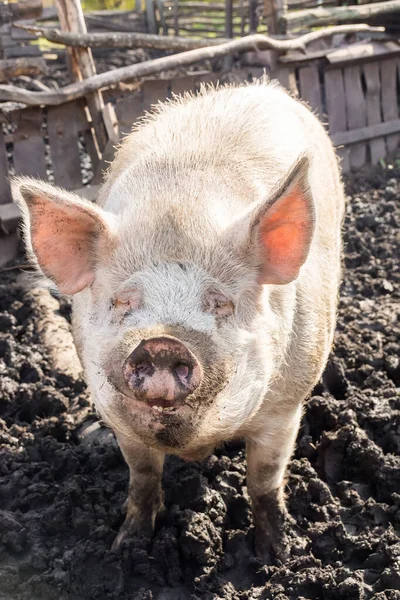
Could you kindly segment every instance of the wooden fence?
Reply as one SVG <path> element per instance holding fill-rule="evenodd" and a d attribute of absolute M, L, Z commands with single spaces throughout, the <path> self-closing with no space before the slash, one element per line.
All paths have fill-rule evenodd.
<path fill-rule="evenodd" d="M 364 0 L 302 0 L 230 0 L 210 2 L 202 0 L 147 0 L 147 27 L 150 32 L 162 32 L 167 35 L 234 38 L 256 32 L 274 34 L 305 30 L 313 27 L 355 22 L 365 22 L 376 25 L 384 25 L 394 30 L 400 31 L 400 13 L 396 2 L 381 0 L 369 3 Z"/>
<path fill-rule="evenodd" d="M 156 24 L 166 34 L 184 36 L 213 37 L 222 37 L 231 38 L 243 36 L 256 32 L 266 32 L 266 27 L 263 18 L 264 5 L 263 0 L 228 0 L 224 2 L 210 2 L 186 0 L 166 0 L 156 7 Z"/>
<path fill-rule="evenodd" d="M 344 0 L 228 0 L 211 2 L 203 0 L 144 0 L 144 11 L 139 9 L 127 11 L 104 10 L 87 13 L 84 18 L 89 32 L 115 31 L 160 33 L 166 35 L 178 35 L 182 37 L 217 38 L 230 38 L 241 37 L 255 32 L 272 34 L 303 31 L 315 26 L 354 22 L 365 22 L 375 25 L 384 25 L 392 32 L 400 32 L 400 6 L 395 10 L 379 15 L 369 16 L 353 14 L 354 10 L 369 11 L 371 7 L 387 6 L 389 10 L 397 2 L 381 0 L 366 4 L 363 0 L 351 0 L 344 5 Z M 0 26 L 0 57 L 7 58 L 34 56 L 41 55 L 36 37 L 16 27 L 11 23 Z M 58 17 L 55 8 L 45 8 L 38 21 L 56 24 Z M 55 47 L 54 53 L 64 54 L 64 50 Z"/>
<path fill-rule="evenodd" d="M 368 163 L 375 164 L 398 146 L 400 139 L 399 96 L 400 46 L 389 46 L 389 52 L 379 54 L 375 46 L 375 54 L 361 57 L 357 62 L 343 57 L 344 49 L 339 49 L 336 56 L 329 55 L 331 62 L 292 63 L 280 64 L 275 77 L 294 95 L 305 100 L 327 125 L 342 162 L 343 171 L 358 169 Z M 84 109 L 84 101 L 75 101 L 56 107 L 33 107 L 15 111 L 2 116 L 0 135 L 0 237 L 1 263 L 12 256 L 15 250 L 18 213 L 11 199 L 9 180 L 10 175 L 21 174 L 44 178 L 68 189 L 79 189 L 88 183 L 89 171 L 96 172 L 99 166 L 97 153 L 93 147 L 93 143 Z M 212 72 L 194 73 L 175 80 L 160 79 L 144 81 L 136 92 L 123 93 L 115 91 L 105 92 L 105 100 L 113 101 L 118 119 L 121 136 L 129 132 L 133 123 L 155 103 L 188 90 L 196 92 L 203 83 L 252 81 L 262 75 L 262 69 L 248 68 L 230 72 L 222 77 Z"/>

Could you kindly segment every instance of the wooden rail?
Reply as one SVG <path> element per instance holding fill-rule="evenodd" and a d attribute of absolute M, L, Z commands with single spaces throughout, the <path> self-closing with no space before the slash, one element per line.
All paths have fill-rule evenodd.
<path fill-rule="evenodd" d="M 389 1 L 379 2 L 357 5 L 328 7 L 320 6 L 310 9 L 295 11 L 287 11 L 280 18 L 280 30 L 283 31 L 308 28 L 311 27 L 321 27 L 345 23 L 366 22 L 374 18 L 395 13 L 400 13 L 400 0 L 387 0 Z"/>
<path fill-rule="evenodd" d="M 24 0 L 16 3 L 0 2 L 0 26 L 7 23 L 20 19 L 26 19 L 38 17 L 42 11 L 42 0 Z"/>

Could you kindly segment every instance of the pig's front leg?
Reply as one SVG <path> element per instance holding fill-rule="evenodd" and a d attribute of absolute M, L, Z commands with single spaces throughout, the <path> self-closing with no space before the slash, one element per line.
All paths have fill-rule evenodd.
<path fill-rule="evenodd" d="M 278 417 L 273 427 L 271 421 L 265 434 L 247 441 L 247 485 L 252 504 L 252 509 L 255 528 L 255 547 L 257 555 L 266 563 L 270 563 L 274 557 L 284 561 L 289 556 L 290 550 L 287 533 L 290 522 L 290 517 L 285 506 L 284 491 L 286 468 L 292 454 L 299 426 L 301 415 L 301 407 L 298 407 L 295 411 Z"/>
<path fill-rule="evenodd" d="M 126 518 L 112 546 L 115 551 L 124 539 L 136 535 L 151 537 L 157 514 L 163 506 L 163 499 L 161 482 L 164 459 L 164 453 L 151 449 L 144 445 L 117 433 L 117 439 L 124 457 L 129 467 L 130 475 L 128 497 L 126 503 Z"/>

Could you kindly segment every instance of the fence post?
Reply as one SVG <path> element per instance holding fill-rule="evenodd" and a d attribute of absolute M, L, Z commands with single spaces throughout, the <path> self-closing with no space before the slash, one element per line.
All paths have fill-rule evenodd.
<path fill-rule="evenodd" d="M 282 31 L 281 18 L 285 16 L 288 9 L 287 0 L 264 0 L 264 15 L 268 29 L 268 35 L 274 35 L 280 33 L 286 33 L 286 30 Z"/>
<path fill-rule="evenodd" d="M 158 30 L 155 15 L 153 0 L 146 0 L 146 12 L 147 18 L 148 32 L 154 34 L 158 33 Z"/>
<path fill-rule="evenodd" d="M 179 36 L 179 0 L 174 0 L 173 14 L 174 16 L 174 34 L 175 36 Z"/>
<path fill-rule="evenodd" d="M 225 0 L 225 37 L 229 39 L 233 38 L 233 0 Z M 232 69 L 233 63 L 233 56 L 226 56 L 223 62 L 223 70 L 228 71 Z"/>
<path fill-rule="evenodd" d="M 232 38 L 233 36 L 233 0 L 225 0 L 225 37 L 228 38 Z"/>
<path fill-rule="evenodd" d="M 117 142 L 117 137 L 103 120 L 104 118 L 109 120 L 114 118 L 108 114 L 112 109 L 111 105 L 105 106 L 101 91 L 98 90 L 86 96 L 87 108 L 89 112 L 92 123 L 92 131 L 95 144 L 99 159 L 100 160 L 110 142 L 114 144 Z M 56 5 L 60 23 L 61 29 L 68 32 L 86 34 L 87 30 L 82 8 L 80 0 L 56 0 Z M 77 81 L 91 77 L 96 74 L 96 70 L 91 50 L 90 48 L 71 48 L 68 61 L 71 76 L 73 80 Z"/>
<path fill-rule="evenodd" d="M 257 0 L 249 0 L 249 33 L 251 34 L 256 32 L 258 23 L 257 22 L 257 17 L 256 13 L 257 5 Z"/>

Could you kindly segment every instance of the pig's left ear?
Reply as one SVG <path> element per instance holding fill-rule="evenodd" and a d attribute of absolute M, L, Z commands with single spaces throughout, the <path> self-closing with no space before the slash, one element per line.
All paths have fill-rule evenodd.
<path fill-rule="evenodd" d="M 315 227 L 315 210 L 311 192 L 308 181 L 309 160 L 307 156 L 302 156 L 295 164 L 267 201 L 242 219 L 241 225 L 247 230 L 245 242 L 247 258 L 256 263 L 259 274 L 258 282 L 262 284 L 288 284 L 298 276 L 301 267 L 307 259 Z M 236 228 L 241 224 L 237 223 Z"/>
<path fill-rule="evenodd" d="M 14 199 L 21 209 L 26 243 L 32 257 L 38 264 L 43 273 L 52 280 L 63 294 L 75 294 L 91 284 L 94 280 L 96 260 L 99 254 L 111 249 L 113 216 L 90 202 L 74 194 L 34 179 L 22 177 L 13 179 L 12 190 Z"/>

